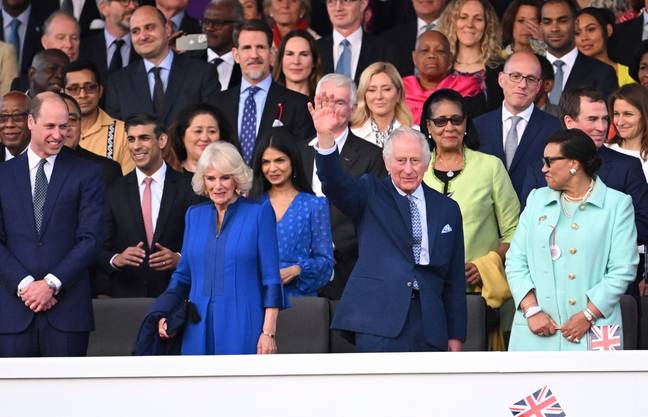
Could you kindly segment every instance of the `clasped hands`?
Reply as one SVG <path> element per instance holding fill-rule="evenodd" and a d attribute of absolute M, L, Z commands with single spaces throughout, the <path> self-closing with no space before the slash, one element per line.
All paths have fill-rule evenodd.
<path fill-rule="evenodd" d="M 58 302 L 54 295 L 54 290 L 48 287 L 46 280 L 38 280 L 31 283 L 20 291 L 20 297 L 26 306 L 35 313 L 43 312 L 49 310 Z"/>
<path fill-rule="evenodd" d="M 575 343 L 579 343 L 582 338 L 590 328 L 591 324 L 581 311 L 571 316 L 567 322 L 560 326 L 546 313 L 542 311 L 528 318 L 527 323 L 530 331 L 539 336 L 549 336 L 553 335 L 560 330 L 563 336 L 569 341 Z"/>
<path fill-rule="evenodd" d="M 174 270 L 178 265 L 180 258 L 179 254 L 163 246 L 159 243 L 154 243 L 157 251 L 150 254 L 148 263 L 151 268 L 157 271 Z M 136 267 L 140 267 L 146 256 L 143 242 L 139 242 L 136 246 L 126 248 L 126 249 L 114 258 L 113 263 L 115 267 L 120 268 L 127 266 Z"/>

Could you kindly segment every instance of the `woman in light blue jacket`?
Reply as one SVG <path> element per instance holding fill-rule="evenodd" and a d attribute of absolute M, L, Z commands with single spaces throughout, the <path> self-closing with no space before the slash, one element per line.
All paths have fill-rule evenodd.
<path fill-rule="evenodd" d="M 533 191 L 529 196 L 507 255 L 506 272 L 517 310 L 515 315 L 509 347 L 511 351 L 546 350 L 588 350 L 587 334 L 591 326 L 621 325 L 620 299 L 635 276 L 638 260 L 633 207 L 629 196 L 607 187 L 595 174 L 601 163 L 595 145 L 587 135 L 578 129 L 560 130 L 551 136 L 545 149 L 543 170 L 548 186 Z"/>

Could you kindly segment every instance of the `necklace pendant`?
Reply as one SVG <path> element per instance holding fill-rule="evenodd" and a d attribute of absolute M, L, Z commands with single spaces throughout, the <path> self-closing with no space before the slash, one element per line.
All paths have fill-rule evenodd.
<path fill-rule="evenodd" d="M 450 171 L 448 171 L 446 175 L 450 178 L 454 177 L 455 174 L 454 173 L 451 169 Z"/>

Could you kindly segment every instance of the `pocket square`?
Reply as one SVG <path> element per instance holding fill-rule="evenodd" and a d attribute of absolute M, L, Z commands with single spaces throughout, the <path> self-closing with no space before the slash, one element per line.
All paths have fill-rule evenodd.
<path fill-rule="evenodd" d="M 449 224 L 446 224 L 443 228 L 441 232 L 441 234 L 449 233 L 453 230 Z"/>

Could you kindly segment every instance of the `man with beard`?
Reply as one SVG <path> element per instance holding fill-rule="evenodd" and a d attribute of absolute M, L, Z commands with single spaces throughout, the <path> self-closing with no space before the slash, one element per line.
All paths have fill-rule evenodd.
<path fill-rule="evenodd" d="M 270 27 L 264 22 L 259 20 L 251 20 L 243 23 L 241 27 L 234 32 L 234 58 L 241 67 L 242 77 L 240 86 L 233 87 L 219 94 L 215 103 L 225 114 L 230 126 L 235 126 L 236 132 L 235 137 L 239 138 L 243 159 L 250 165 L 257 140 L 269 132 L 273 125 L 284 125 L 293 135 L 297 141 L 304 141 L 313 137 L 315 132 L 307 110 L 308 97 L 287 89 L 273 81 L 270 73 L 272 34 Z"/>
<path fill-rule="evenodd" d="M 20 92 L 12 91 L 0 97 L 0 163 L 7 161 L 23 153 L 29 143 L 30 135 L 27 125 L 27 121 L 29 106 L 29 97 Z"/>
<path fill-rule="evenodd" d="M 81 57 L 90 61 L 98 68 L 100 76 L 105 83 L 108 74 L 124 67 L 138 59 L 139 57 L 133 48 L 129 28 L 130 19 L 137 5 L 137 1 L 126 1 L 99 0 L 99 9 L 105 20 L 105 25 L 104 29 L 82 40 L 80 53 Z"/>
<path fill-rule="evenodd" d="M 114 118 L 123 120 L 136 113 L 144 112 L 154 114 L 166 129 L 170 124 L 176 113 L 190 104 L 201 102 L 212 103 L 216 92 L 220 91 L 217 72 L 214 66 L 180 54 L 175 54 L 168 45 L 171 34 L 171 29 L 164 15 L 157 9 L 151 6 L 141 6 L 134 11 L 130 21 L 130 31 L 134 49 L 143 59 L 133 63 L 111 75 L 106 85 L 106 110 Z"/>

